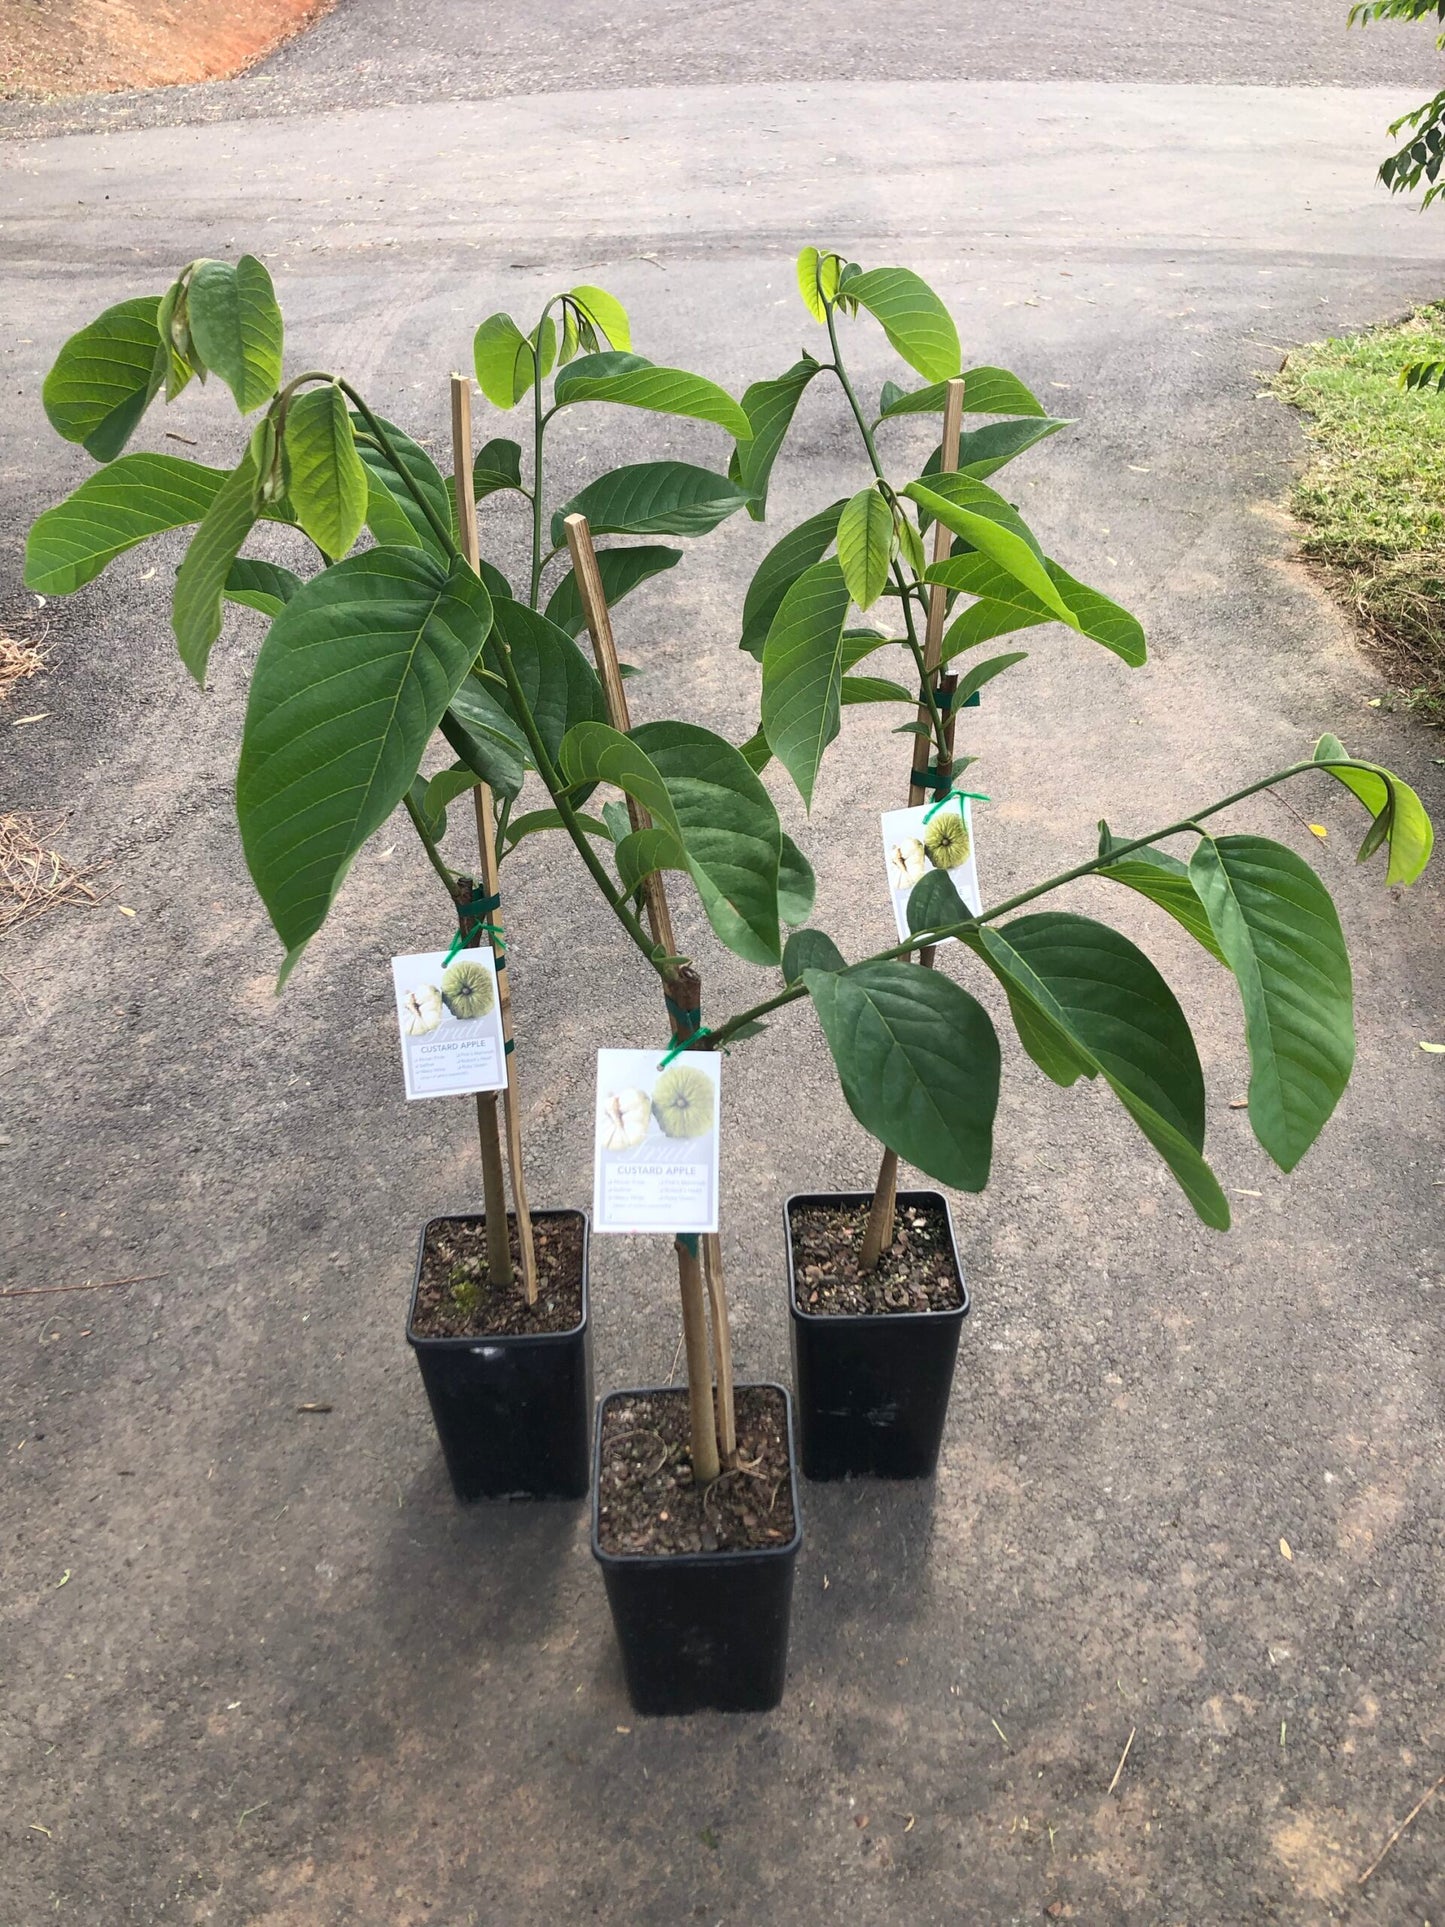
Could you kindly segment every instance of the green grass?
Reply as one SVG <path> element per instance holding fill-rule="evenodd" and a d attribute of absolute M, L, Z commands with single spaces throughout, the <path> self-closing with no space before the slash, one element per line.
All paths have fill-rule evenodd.
<path fill-rule="evenodd" d="M 1332 587 L 1350 605 L 1387 669 L 1424 720 L 1445 724 L 1445 396 L 1433 391 L 1406 392 L 1399 385 L 1399 369 L 1413 360 L 1445 358 L 1445 302 L 1421 308 L 1405 322 L 1296 349 L 1272 384 L 1278 397 L 1305 412 L 1311 459 L 1290 497 L 1306 556 L 1322 567 Z"/>

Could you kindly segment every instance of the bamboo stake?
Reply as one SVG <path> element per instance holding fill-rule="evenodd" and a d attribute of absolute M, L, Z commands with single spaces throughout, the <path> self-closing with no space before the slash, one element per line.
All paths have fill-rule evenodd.
<path fill-rule="evenodd" d="M 875 1269 L 883 1251 L 891 1246 L 895 1232 L 898 1156 L 892 1150 L 884 1150 L 859 1261 L 864 1273 Z M 953 472 L 958 464 L 965 383 L 961 376 L 949 381 L 945 398 L 940 473 Z M 923 654 L 926 680 L 937 679 L 947 607 L 947 590 L 943 584 L 930 585 Z M 917 767 L 918 743 L 932 738 L 916 734 L 912 738 L 909 795 L 910 808 L 928 799 L 928 789 L 912 780 L 912 770 Z M 951 778 L 955 719 L 951 704 L 945 727 L 947 755 L 940 757 L 936 775 L 941 779 Z M 935 521 L 932 559 L 935 564 L 947 559 L 951 544 L 950 533 L 941 521 Z M 927 703 L 920 700 L 916 720 L 931 731 L 931 719 Z M 918 962 L 927 969 L 934 966 L 934 946 L 922 948 Z"/>
<path fill-rule="evenodd" d="M 503 1287 L 512 1282 L 512 1267 L 498 1122 L 498 1097 L 505 1133 L 525 1300 L 531 1306 L 538 1296 L 534 1238 L 523 1169 L 519 1095 L 516 1084 L 510 992 L 500 907 L 486 918 L 495 928 L 489 939 L 497 971 L 499 1015 L 507 1056 L 507 1085 L 502 1093 L 478 1093 L 477 1111 L 483 1163 L 485 1204 L 488 1221 L 488 1266 L 491 1283 Z M 471 460 L 471 385 L 465 376 L 453 375 L 451 382 L 453 459 L 460 546 L 470 567 L 478 572 L 480 561 Z M 493 797 L 489 784 L 477 783 L 473 795 L 483 894 L 494 899 L 500 896 L 499 869 L 495 846 Z"/>
<path fill-rule="evenodd" d="M 720 1243 L 716 1234 L 704 1234 L 701 1240 L 679 1236 L 676 1246 L 689 1384 L 694 1469 L 700 1483 L 710 1483 L 724 1464 L 731 1466 L 736 1457 L 736 1425 L 730 1335 Z M 586 517 L 572 514 L 564 524 L 574 572 L 612 726 L 624 733 L 630 728 L 630 714 L 596 555 Z M 692 1034 L 700 1025 L 701 980 L 693 969 L 682 965 L 670 980 L 667 1017 L 675 1041 Z M 644 905 L 652 937 L 668 957 L 675 955 L 675 942 L 663 877 L 656 871 L 644 881 Z M 626 804 L 634 831 L 650 826 L 646 809 L 629 796 Z M 711 1312 L 717 1385 L 715 1409 L 707 1343 L 707 1316 Z"/>

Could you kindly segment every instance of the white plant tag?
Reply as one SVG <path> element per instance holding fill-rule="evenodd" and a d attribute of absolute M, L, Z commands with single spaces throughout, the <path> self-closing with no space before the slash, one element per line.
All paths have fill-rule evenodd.
<path fill-rule="evenodd" d="M 394 957 L 392 967 L 407 1100 L 502 1090 L 508 1084 L 495 963 L 489 947 L 460 949 L 448 962 L 445 951 Z"/>
<path fill-rule="evenodd" d="M 970 798 L 954 794 L 936 812 L 931 803 L 884 813 L 881 818 L 884 858 L 899 940 L 907 940 L 910 935 L 907 906 L 911 892 L 927 873 L 936 868 L 947 874 L 965 910 L 977 915 L 981 910 Z"/>
<path fill-rule="evenodd" d="M 704 1050 L 679 1053 L 662 1069 L 663 1049 L 600 1049 L 595 1117 L 593 1229 L 600 1233 L 709 1233 L 718 1231 L 721 1059 Z"/>

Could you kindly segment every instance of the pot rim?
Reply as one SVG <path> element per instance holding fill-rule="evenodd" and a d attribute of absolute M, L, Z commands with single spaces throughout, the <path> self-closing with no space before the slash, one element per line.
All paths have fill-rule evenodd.
<path fill-rule="evenodd" d="M 791 1213 L 794 1205 L 871 1205 L 873 1192 L 810 1192 L 790 1194 L 783 1203 L 783 1213 L 790 1313 L 795 1321 L 823 1328 L 879 1329 L 884 1330 L 960 1322 L 971 1310 L 971 1299 L 958 1247 L 956 1232 L 948 1199 L 942 1192 L 931 1187 L 897 1191 L 897 1202 L 935 1201 L 942 1206 L 962 1300 L 959 1306 L 945 1310 L 854 1313 L 824 1313 L 808 1311 L 797 1303 Z"/>
<path fill-rule="evenodd" d="M 770 1562 L 795 1556 L 802 1543 L 803 1524 L 799 1493 L 792 1396 L 787 1387 L 772 1380 L 735 1384 L 735 1391 L 767 1390 L 779 1393 L 784 1401 L 787 1430 L 789 1480 L 795 1530 L 789 1542 L 777 1546 L 723 1549 L 707 1552 L 657 1553 L 611 1553 L 600 1545 L 600 1480 L 602 1425 L 606 1406 L 615 1399 L 670 1394 L 686 1398 L 686 1386 L 621 1387 L 605 1394 L 596 1403 L 591 1479 L 591 1550 L 600 1565 L 637 1570 L 651 1569 L 673 1571 L 683 1568 L 706 1568 L 741 1562 Z"/>
<path fill-rule="evenodd" d="M 419 1334 L 414 1327 L 426 1239 L 434 1224 L 463 1221 L 485 1222 L 485 1211 L 465 1210 L 437 1213 L 424 1222 L 419 1238 L 406 1326 L 406 1341 L 416 1350 L 472 1350 L 482 1344 L 517 1349 L 554 1346 L 574 1339 L 586 1332 L 590 1315 L 589 1266 L 590 1242 L 590 1215 L 585 1209 L 576 1207 L 533 1208 L 529 1214 L 533 1222 L 546 1219 L 577 1218 L 582 1222 L 581 1290 L 581 1317 L 575 1326 L 559 1332 L 519 1333 Z M 516 1214 L 508 1211 L 509 1220 Z"/>

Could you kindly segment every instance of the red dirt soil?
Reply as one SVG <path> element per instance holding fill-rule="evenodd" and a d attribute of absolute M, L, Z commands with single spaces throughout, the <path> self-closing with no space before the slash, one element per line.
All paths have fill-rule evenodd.
<path fill-rule="evenodd" d="M 245 69 L 328 10 L 334 0 L 0 0 L 0 98 L 28 98 L 175 85 L 231 76 Z"/>

